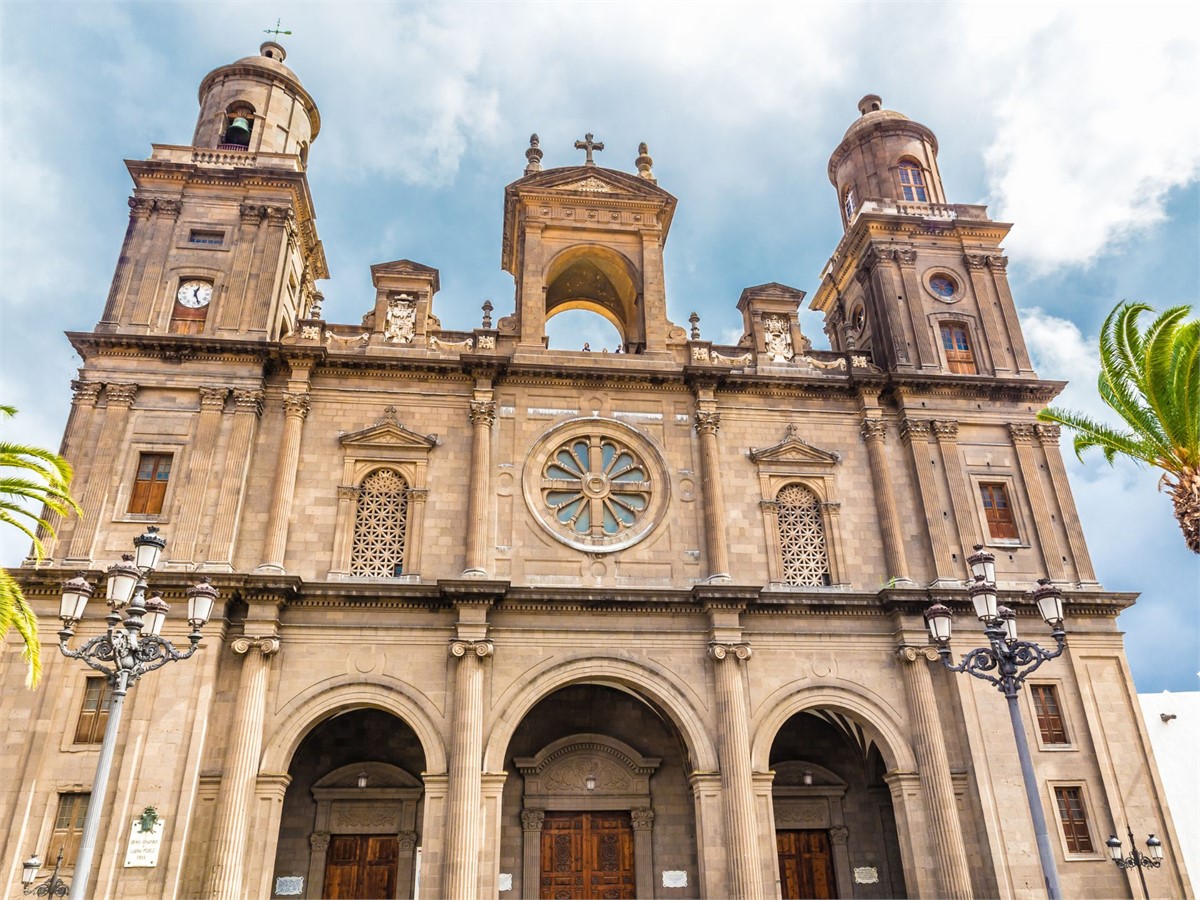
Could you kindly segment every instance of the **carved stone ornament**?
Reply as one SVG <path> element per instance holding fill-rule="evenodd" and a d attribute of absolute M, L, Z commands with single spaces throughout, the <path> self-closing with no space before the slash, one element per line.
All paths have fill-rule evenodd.
<path fill-rule="evenodd" d="M 611 760 L 597 756 L 580 755 L 550 764 L 541 774 L 541 786 L 546 792 L 561 794 L 617 794 L 631 792 L 634 788 L 634 780 L 628 769 Z M 587 786 L 590 777 L 595 779 L 595 785 L 590 791 Z"/>
<path fill-rule="evenodd" d="M 763 317 L 764 339 L 767 354 L 773 362 L 791 362 L 795 355 L 792 340 L 790 322 L 783 316 L 769 315 Z"/>
<path fill-rule="evenodd" d="M 654 819 L 654 811 L 650 808 L 636 808 L 630 810 L 632 828 L 636 831 L 647 830 L 652 828 Z"/>
<path fill-rule="evenodd" d="M 436 350 L 454 352 L 458 352 L 469 351 L 473 349 L 474 339 L 470 338 L 455 342 L 445 341 L 431 333 L 428 338 L 429 349 Z"/>
<path fill-rule="evenodd" d="M 915 266 L 917 259 L 917 251 L 912 249 L 899 249 L 895 251 L 895 260 L 903 267 L 911 267 Z"/>
<path fill-rule="evenodd" d="M 285 416 L 292 417 L 298 417 L 302 419 L 306 417 L 310 408 L 310 399 L 308 393 L 289 392 L 285 392 L 283 396 L 283 403 Z"/>
<path fill-rule="evenodd" d="M 848 841 L 849 829 L 845 826 L 834 826 L 829 830 L 831 843 L 835 845 L 845 845 Z"/>
<path fill-rule="evenodd" d="M 1058 424 L 1050 424 L 1038 423 L 1034 425 L 1035 432 L 1043 445 L 1058 445 L 1060 440 L 1061 428 Z"/>
<path fill-rule="evenodd" d="M 540 832 L 544 824 L 545 812 L 542 810 L 523 810 L 521 813 L 522 830 L 529 832 Z"/>
<path fill-rule="evenodd" d="M 364 333 L 357 335 L 344 336 L 335 334 L 331 331 L 326 331 L 325 340 L 326 345 L 332 349 L 335 344 L 344 347 L 355 345 L 366 346 L 370 340 L 370 333 Z"/>
<path fill-rule="evenodd" d="M 229 393 L 229 389 L 225 387 L 211 387 L 203 386 L 198 389 L 201 410 L 223 411 L 226 399 Z"/>
<path fill-rule="evenodd" d="M 1009 423 L 1008 428 L 1014 444 L 1031 444 L 1035 435 L 1034 426 L 1030 424 L 1016 423 Z"/>
<path fill-rule="evenodd" d="M 860 355 L 852 355 L 851 360 L 853 367 L 875 371 L 880 371 L 879 367 L 875 366 L 868 357 Z"/>
<path fill-rule="evenodd" d="M 241 203 L 239 209 L 240 216 L 243 222 L 252 223 L 260 223 L 265 217 L 265 208 L 260 205 L 248 203 Z"/>
<path fill-rule="evenodd" d="M 131 217 L 135 218 L 139 217 L 144 218 L 148 218 L 153 209 L 153 201 L 146 198 L 131 196 L 127 201 Z"/>
<path fill-rule="evenodd" d="M 492 641 L 487 639 L 474 641 L 458 639 L 452 639 L 449 643 L 449 652 L 452 657 L 460 658 L 472 653 L 477 657 L 484 658 L 492 655 L 494 651 L 494 645 Z"/>
<path fill-rule="evenodd" d="M 845 371 L 847 367 L 846 359 L 842 356 L 832 360 L 823 360 L 810 356 L 806 356 L 805 361 L 815 368 L 823 370 L 840 370 Z"/>
<path fill-rule="evenodd" d="M 139 386 L 133 383 L 108 383 L 105 387 L 105 395 L 110 405 L 132 406 Z"/>
<path fill-rule="evenodd" d="M 497 404 L 493 401 L 470 401 L 469 416 L 472 425 L 490 428 L 495 424 Z"/>
<path fill-rule="evenodd" d="M 731 357 L 723 355 L 714 350 L 710 350 L 710 357 L 712 362 L 733 367 L 742 367 L 750 365 L 752 361 L 752 355 L 748 352 L 735 357 Z"/>
<path fill-rule="evenodd" d="M 235 654 L 243 655 L 253 648 L 258 650 L 264 656 L 271 656 L 280 650 L 280 639 L 272 636 L 241 636 L 231 641 L 231 648 Z"/>
<path fill-rule="evenodd" d="M 777 824 L 806 827 L 820 827 L 826 823 L 828 816 L 828 805 L 823 799 L 813 801 L 781 802 L 776 805 L 775 817 Z"/>
<path fill-rule="evenodd" d="M 721 417 L 719 412 L 713 411 L 696 411 L 694 415 L 695 419 L 695 428 L 698 434 L 716 434 L 719 430 Z"/>
<path fill-rule="evenodd" d="M 98 400 L 100 392 L 103 386 L 102 383 L 82 380 L 71 380 L 71 386 L 73 393 L 73 401 L 74 403 L 95 405 Z"/>
<path fill-rule="evenodd" d="M 698 362 L 708 362 L 710 358 L 710 353 L 709 348 L 702 346 L 693 346 L 691 349 L 691 356 L 693 361 Z"/>
<path fill-rule="evenodd" d="M 884 422 L 879 419 L 865 419 L 861 426 L 861 433 L 865 441 L 884 441 L 886 437 L 886 427 Z"/>
<path fill-rule="evenodd" d="M 335 803 L 333 807 L 333 816 L 334 824 L 346 828 L 387 830 L 397 825 L 400 810 L 392 805 L 340 805 Z"/>
<path fill-rule="evenodd" d="M 409 488 L 406 492 L 406 496 L 412 501 L 423 502 L 427 500 L 430 492 L 428 488 Z"/>
<path fill-rule="evenodd" d="M 1008 264 L 1008 258 L 1001 255 L 991 255 L 987 257 L 988 266 L 994 271 L 1005 272 Z"/>
<path fill-rule="evenodd" d="M 476 348 L 478 351 L 493 350 L 496 348 L 496 339 L 494 335 L 478 335 L 476 342 Z"/>
<path fill-rule="evenodd" d="M 914 440 L 927 440 L 931 432 L 931 427 L 929 421 L 908 418 L 902 420 L 899 431 L 901 438 L 910 443 Z"/>
<path fill-rule="evenodd" d="M 972 270 L 982 270 L 987 264 L 987 256 L 980 254 L 964 254 L 964 261 L 968 268 Z"/>
<path fill-rule="evenodd" d="M 724 661 L 731 653 L 736 659 L 744 661 L 752 657 L 752 648 L 748 642 L 729 642 L 711 641 L 708 646 L 709 656 L 716 661 Z"/>
<path fill-rule="evenodd" d="M 416 309 L 416 301 L 408 295 L 403 294 L 389 299 L 383 331 L 385 342 L 411 344 L 415 337 Z"/>
<path fill-rule="evenodd" d="M 361 491 L 361 487 L 356 485 L 339 485 L 337 488 L 337 495 L 339 499 L 346 499 L 353 500 L 359 498 Z"/>
<path fill-rule="evenodd" d="M 248 413 L 258 416 L 262 413 L 264 394 L 263 390 L 256 390 L 234 389 L 233 394 L 235 406 L 237 413 Z"/>
<path fill-rule="evenodd" d="M 303 325 L 300 329 L 300 337 L 303 340 L 320 341 L 321 329 L 319 325 Z"/>
<path fill-rule="evenodd" d="M 931 423 L 935 437 L 940 441 L 953 441 L 957 440 L 959 426 L 956 421 L 948 420 L 932 420 Z"/>
<path fill-rule="evenodd" d="M 331 833 L 324 831 L 315 831 L 310 836 L 310 847 L 313 852 L 321 853 L 327 852 L 331 837 Z"/>
<path fill-rule="evenodd" d="M 183 202 L 179 200 L 161 199 L 153 201 L 154 207 L 154 211 L 160 214 L 176 218 L 182 213 Z"/>
<path fill-rule="evenodd" d="M 922 647 L 904 646 L 897 648 L 897 655 L 899 659 L 908 662 L 914 662 L 920 659 L 924 659 L 933 662 L 939 659 L 937 650 L 931 647 Z"/>
<path fill-rule="evenodd" d="M 418 840 L 418 835 L 416 831 L 411 830 L 402 831 L 397 834 L 399 846 L 400 850 L 412 850 L 417 846 Z"/>

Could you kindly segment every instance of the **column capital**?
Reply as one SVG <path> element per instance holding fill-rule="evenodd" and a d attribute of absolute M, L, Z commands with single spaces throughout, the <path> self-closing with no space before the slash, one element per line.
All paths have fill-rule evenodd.
<path fill-rule="evenodd" d="M 1012 440 L 1014 444 L 1032 444 L 1035 433 L 1033 424 L 1019 423 L 1008 423 L 1008 427 Z"/>
<path fill-rule="evenodd" d="M 931 423 L 935 437 L 940 441 L 956 441 L 957 439 L 959 426 L 958 422 L 950 420 L 932 420 Z"/>
<path fill-rule="evenodd" d="M 1000 272 L 1006 272 L 1008 262 L 1008 258 L 1002 255 L 988 255 L 987 262 L 990 269 Z"/>
<path fill-rule="evenodd" d="M 901 437 L 906 443 L 910 444 L 915 440 L 927 441 L 931 432 L 931 421 L 914 419 L 906 417 L 901 421 L 899 432 Z"/>
<path fill-rule="evenodd" d="M 331 837 L 330 832 L 324 831 L 315 831 L 310 836 L 310 849 L 315 852 L 327 852 Z"/>
<path fill-rule="evenodd" d="M 864 440 L 868 442 L 884 442 L 886 438 L 886 424 L 880 419 L 872 418 L 868 418 L 863 420 L 860 431 Z"/>
<path fill-rule="evenodd" d="M 895 260 L 901 267 L 910 268 L 916 266 L 917 256 L 917 251 L 914 249 L 899 249 L 895 251 Z"/>
<path fill-rule="evenodd" d="M 915 662 L 920 659 L 924 659 L 932 662 L 938 660 L 939 656 L 938 651 L 934 648 L 929 646 L 919 647 L 907 645 L 896 648 L 896 652 L 899 659 L 906 662 Z"/>
<path fill-rule="evenodd" d="M 1038 423 L 1033 426 L 1040 441 L 1043 445 L 1054 446 L 1058 446 L 1061 433 L 1061 428 L 1058 424 Z"/>
<path fill-rule="evenodd" d="M 708 651 L 711 658 L 716 661 L 722 661 L 732 654 L 738 660 L 748 660 L 752 655 L 752 649 L 749 642 L 732 642 L 710 641 L 708 645 Z"/>
<path fill-rule="evenodd" d="M 264 399 L 264 392 L 259 390 L 233 389 L 233 396 L 236 413 L 241 414 L 249 413 L 261 417 Z"/>
<path fill-rule="evenodd" d="M 139 387 L 136 383 L 120 383 L 110 382 L 105 385 L 105 395 L 110 405 L 118 405 L 132 407 Z"/>
<path fill-rule="evenodd" d="M 765 511 L 772 514 L 777 514 L 779 509 L 779 503 L 774 500 L 760 500 L 759 503 L 760 508 Z"/>
<path fill-rule="evenodd" d="M 337 495 L 339 499 L 357 499 L 361 493 L 361 487 L 354 485 L 339 485 L 337 488 Z"/>
<path fill-rule="evenodd" d="M 399 849 L 404 850 L 412 850 L 416 847 L 418 836 L 416 830 L 406 830 L 398 832 L 397 836 L 399 844 Z"/>
<path fill-rule="evenodd" d="M 242 636 L 233 640 L 231 646 L 234 652 L 240 655 L 248 653 L 252 648 L 258 650 L 265 658 L 279 651 L 280 647 L 280 638 L 271 636 Z"/>
<path fill-rule="evenodd" d="M 631 809 L 631 823 L 634 831 L 639 831 L 648 830 L 652 828 L 655 815 L 653 809 L 648 807 Z"/>
<path fill-rule="evenodd" d="M 198 390 L 201 411 L 223 411 L 226 399 L 230 391 L 228 387 L 210 386 L 200 386 Z"/>
<path fill-rule="evenodd" d="M 491 428 L 495 424 L 497 406 L 495 401 L 487 400 L 470 400 L 469 417 L 472 426 Z"/>
<path fill-rule="evenodd" d="M 408 488 L 405 493 L 409 500 L 416 502 L 423 502 L 427 500 L 429 495 L 429 489 L 425 488 Z"/>
<path fill-rule="evenodd" d="M 849 829 L 845 826 L 840 825 L 831 827 L 829 831 L 831 843 L 836 846 L 841 845 L 846 845 L 848 840 Z"/>
<path fill-rule="evenodd" d="M 694 425 L 695 429 L 698 434 L 716 434 L 719 430 L 721 417 L 719 412 L 698 410 L 694 415 Z"/>
<path fill-rule="evenodd" d="M 969 253 L 964 255 L 964 261 L 968 268 L 972 270 L 982 270 L 987 264 L 988 259 L 986 255 L 982 254 L 973 254 Z"/>
<path fill-rule="evenodd" d="M 545 813 L 544 810 L 538 810 L 528 809 L 521 812 L 521 821 L 523 831 L 530 832 L 539 832 L 543 829 Z"/>
<path fill-rule="evenodd" d="M 97 403 L 102 386 L 101 382 L 96 382 L 79 379 L 71 380 L 71 386 L 73 393 L 73 403 L 83 404 L 85 403 L 93 406 Z"/>
<path fill-rule="evenodd" d="M 479 658 L 483 658 L 493 655 L 494 649 L 494 643 L 489 639 L 473 640 L 455 639 L 449 641 L 449 654 L 454 657 L 463 657 L 472 653 Z"/>
<path fill-rule="evenodd" d="M 308 393 L 294 392 L 285 392 L 283 396 L 284 413 L 286 417 L 293 417 L 302 419 L 306 418 L 310 408 L 310 399 Z"/>

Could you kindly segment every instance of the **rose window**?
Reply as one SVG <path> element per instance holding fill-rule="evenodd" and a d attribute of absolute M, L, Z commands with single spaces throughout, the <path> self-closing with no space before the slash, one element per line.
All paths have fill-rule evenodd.
<path fill-rule="evenodd" d="M 550 430 L 532 449 L 524 477 L 525 500 L 538 523 L 557 539 L 582 551 L 605 552 L 626 548 L 646 536 L 664 514 L 668 492 L 664 466 L 658 450 L 644 435 L 623 423 L 597 418 L 575 419 Z"/>

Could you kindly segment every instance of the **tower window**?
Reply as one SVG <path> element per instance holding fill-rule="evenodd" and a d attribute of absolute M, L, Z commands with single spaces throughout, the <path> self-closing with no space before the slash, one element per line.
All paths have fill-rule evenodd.
<path fill-rule="evenodd" d="M 223 246 L 224 232 L 196 229 L 192 229 L 189 234 L 188 243 L 194 245 L 217 246 Z"/>
<path fill-rule="evenodd" d="M 856 205 L 856 200 L 852 186 L 847 186 L 843 196 L 843 205 L 847 226 L 850 223 L 854 216 Z"/>
<path fill-rule="evenodd" d="M 899 173 L 902 195 L 905 200 L 921 202 L 928 202 L 926 184 L 922 170 L 916 163 L 910 160 L 902 160 L 899 165 Z"/>
<path fill-rule="evenodd" d="M 132 514 L 161 515 L 165 495 L 170 476 L 173 458 L 172 454 L 152 453 L 141 453 L 135 482 L 128 511 Z"/>
<path fill-rule="evenodd" d="M 990 537 L 994 540 L 1015 540 L 1019 538 L 1006 486 L 1002 483 L 980 483 L 979 487 Z"/>
<path fill-rule="evenodd" d="M 225 124 L 220 144 L 221 149 L 245 150 L 249 148 L 254 122 L 254 109 L 245 103 L 236 103 L 227 110 Z"/>
<path fill-rule="evenodd" d="M 966 326 L 962 324 L 950 323 L 943 323 L 940 327 L 942 341 L 948 367 L 952 374 L 976 374 L 977 370 Z"/>
<path fill-rule="evenodd" d="M 1055 787 L 1055 795 L 1068 853 L 1086 854 L 1094 852 L 1093 845 L 1090 836 L 1081 787 Z"/>

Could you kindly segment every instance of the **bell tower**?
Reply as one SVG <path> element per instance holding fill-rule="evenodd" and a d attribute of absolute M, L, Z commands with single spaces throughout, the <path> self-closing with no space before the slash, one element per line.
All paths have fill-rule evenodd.
<path fill-rule="evenodd" d="M 868 95 L 859 102 L 860 117 L 850 126 L 829 160 L 828 176 L 835 189 L 845 233 L 824 272 L 811 306 L 825 314 L 825 330 L 835 351 L 869 350 L 876 365 L 888 371 L 980 377 L 1034 378 L 1007 280 L 1006 263 L 1000 244 L 1012 226 L 989 219 L 986 206 L 947 203 L 937 162 L 938 144 L 932 130 L 896 111 L 884 109 L 878 95 Z"/>
<path fill-rule="evenodd" d="M 309 148 L 321 128 L 317 105 L 285 62 L 284 47 L 268 40 L 255 55 L 215 69 L 204 78 L 199 89 L 199 113 L 191 146 L 154 144 L 150 158 L 125 162 L 134 182 L 129 223 L 98 332 L 189 335 L 274 341 L 289 334 L 320 300 L 314 283 L 328 276 L 306 175 Z"/>

